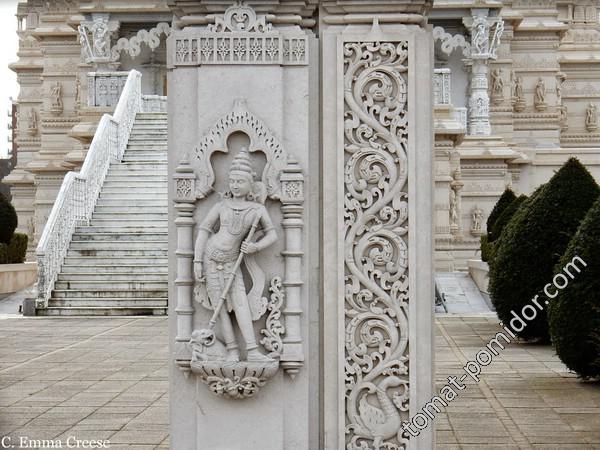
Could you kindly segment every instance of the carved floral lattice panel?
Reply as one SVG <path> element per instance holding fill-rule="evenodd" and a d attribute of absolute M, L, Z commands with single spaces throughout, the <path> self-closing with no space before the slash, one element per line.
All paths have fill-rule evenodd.
<path fill-rule="evenodd" d="M 345 365 L 346 443 L 348 450 L 384 449 L 405 449 L 409 441 L 401 433 L 401 423 L 408 418 L 408 249 L 407 154 L 408 136 L 407 83 L 408 43 L 403 42 L 345 42 L 344 47 L 344 105 L 345 123 L 344 166 L 345 298 Z"/>

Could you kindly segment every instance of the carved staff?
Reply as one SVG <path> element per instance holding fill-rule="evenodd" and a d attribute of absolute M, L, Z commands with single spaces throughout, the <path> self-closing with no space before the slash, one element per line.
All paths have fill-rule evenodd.
<path fill-rule="evenodd" d="M 227 282 L 219 299 L 219 301 L 209 322 L 208 330 L 212 331 L 216 323 L 219 314 L 226 300 L 226 298 L 231 287 L 232 286 L 235 275 L 241 264 L 244 255 L 241 251 L 231 271 L 230 276 Z M 252 238 L 256 230 L 259 221 L 261 216 L 257 214 L 254 220 L 251 228 L 244 242 L 249 242 Z"/>

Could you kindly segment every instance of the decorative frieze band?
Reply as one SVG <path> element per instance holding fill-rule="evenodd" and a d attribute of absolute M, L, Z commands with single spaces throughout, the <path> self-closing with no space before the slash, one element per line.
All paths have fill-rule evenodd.
<path fill-rule="evenodd" d="M 193 66 L 206 64 L 221 65 L 235 64 L 264 65 L 308 65 L 308 41 L 306 36 L 285 36 L 277 32 L 258 33 L 246 32 L 216 33 L 207 32 L 195 37 L 175 38 L 174 58 L 173 65 L 178 66 L 189 65 Z"/>

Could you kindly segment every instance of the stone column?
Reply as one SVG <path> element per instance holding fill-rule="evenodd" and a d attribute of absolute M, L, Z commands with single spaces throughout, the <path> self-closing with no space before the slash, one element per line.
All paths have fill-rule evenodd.
<path fill-rule="evenodd" d="M 324 442 L 321 449 L 393 448 L 434 449 L 434 427 L 430 426 L 414 434 L 402 427 L 431 399 L 433 388 L 432 377 L 433 245 L 432 202 L 433 128 L 432 107 L 433 41 L 431 28 L 427 26 L 427 14 L 432 2 L 392 0 L 366 2 L 325 0 L 321 4 L 319 27 L 322 41 L 323 199 L 323 338 Z M 370 419 L 376 415 L 382 426 L 377 428 Z"/>
<path fill-rule="evenodd" d="M 496 59 L 496 52 L 503 29 L 503 21 L 488 17 L 489 10 L 485 8 L 472 9 L 472 17 L 464 19 L 464 23 L 471 31 L 470 70 L 471 74 L 468 105 L 469 109 L 469 134 L 476 136 L 491 136 L 490 115 L 490 100 L 488 90 L 488 83 L 489 59 Z"/>
<path fill-rule="evenodd" d="M 175 15 L 168 44 L 169 175 L 175 182 L 169 193 L 170 214 L 169 243 L 171 289 L 169 293 L 170 349 L 171 448 L 177 449 L 278 450 L 319 448 L 319 301 L 320 297 L 319 234 L 319 121 L 318 42 L 313 31 L 315 2 L 216 2 L 201 0 L 175 0 L 170 3 Z M 241 174 L 252 187 L 241 203 L 234 202 L 230 179 Z M 253 255 L 240 255 L 242 241 L 257 243 Z M 217 294 L 227 298 L 221 313 L 212 318 L 219 301 Z M 229 294 L 222 294 L 233 273 L 235 281 Z M 257 216 L 259 220 L 251 238 L 247 238 Z M 239 304 L 248 302 L 248 314 Z"/>

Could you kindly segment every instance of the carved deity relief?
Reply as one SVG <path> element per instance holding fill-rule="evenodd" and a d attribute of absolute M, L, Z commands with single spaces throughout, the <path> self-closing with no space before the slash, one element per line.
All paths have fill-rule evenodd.
<path fill-rule="evenodd" d="M 503 91 L 504 87 L 504 81 L 502 77 L 502 69 L 495 69 L 491 71 L 492 83 L 492 89 L 491 98 L 494 104 L 500 104 L 504 99 L 504 95 Z"/>
<path fill-rule="evenodd" d="M 598 118 L 597 107 L 594 103 L 590 103 L 586 110 L 585 127 L 588 132 L 592 132 L 597 130 L 598 126 Z"/>
<path fill-rule="evenodd" d="M 472 221 L 470 230 L 472 235 L 476 236 L 480 236 L 483 232 L 483 211 L 476 205 L 471 212 L 471 217 Z"/>
<path fill-rule="evenodd" d="M 246 108 L 245 100 L 237 100 L 232 111 L 209 130 L 194 153 L 193 165 L 184 161 L 177 171 L 176 180 L 177 203 L 194 203 L 203 208 L 193 250 L 194 290 L 188 293 L 184 288 L 177 296 L 192 295 L 193 299 L 178 298 L 178 304 L 194 304 L 196 311 L 204 311 L 203 316 L 211 317 L 201 325 L 188 332 L 178 324 L 178 334 L 188 337 L 191 354 L 189 367 L 214 394 L 230 398 L 241 399 L 253 396 L 281 367 L 293 378 L 303 364 L 302 339 L 299 333 L 301 306 L 303 249 L 302 244 L 304 185 L 302 170 L 265 125 Z M 216 151 L 234 154 L 228 172 L 213 169 L 211 155 Z M 266 155 L 266 164 L 261 175 L 256 173 L 252 153 L 260 151 Z M 277 241 L 285 244 L 282 254 L 283 264 L 272 260 L 272 250 L 267 250 Z M 234 151 L 229 139 L 232 134 L 245 135 L 250 142 Z M 224 194 L 213 193 L 214 178 L 227 178 L 229 188 Z M 268 210 L 276 202 L 280 202 L 283 221 L 279 227 Z M 275 268 L 282 271 L 267 281 L 264 273 Z M 206 205 L 206 200 L 220 195 L 220 200 L 209 209 Z"/>
<path fill-rule="evenodd" d="M 28 113 L 28 126 L 27 130 L 30 135 L 35 136 L 38 132 L 38 125 L 37 114 L 35 110 L 36 109 L 31 108 Z"/>
<path fill-rule="evenodd" d="M 95 17 L 91 22 L 83 22 L 78 26 L 79 38 L 82 49 L 82 53 L 86 62 L 108 62 L 110 55 L 111 34 L 118 29 L 118 23 L 113 21 L 109 21 L 107 17 Z"/>
<path fill-rule="evenodd" d="M 57 81 L 52 87 L 50 95 L 51 101 L 51 106 L 50 111 L 55 114 L 60 114 L 63 110 L 62 91 L 62 87 L 61 83 Z"/>
<path fill-rule="evenodd" d="M 536 110 L 541 111 L 545 110 L 547 108 L 546 99 L 546 86 L 544 80 L 540 77 L 539 77 L 535 87 L 534 96 L 534 106 Z"/>
<path fill-rule="evenodd" d="M 513 96 L 515 100 L 514 109 L 516 112 L 520 112 L 524 110 L 526 105 L 524 96 L 523 85 L 523 80 L 522 76 L 517 76 L 515 79 L 514 94 Z"/>

